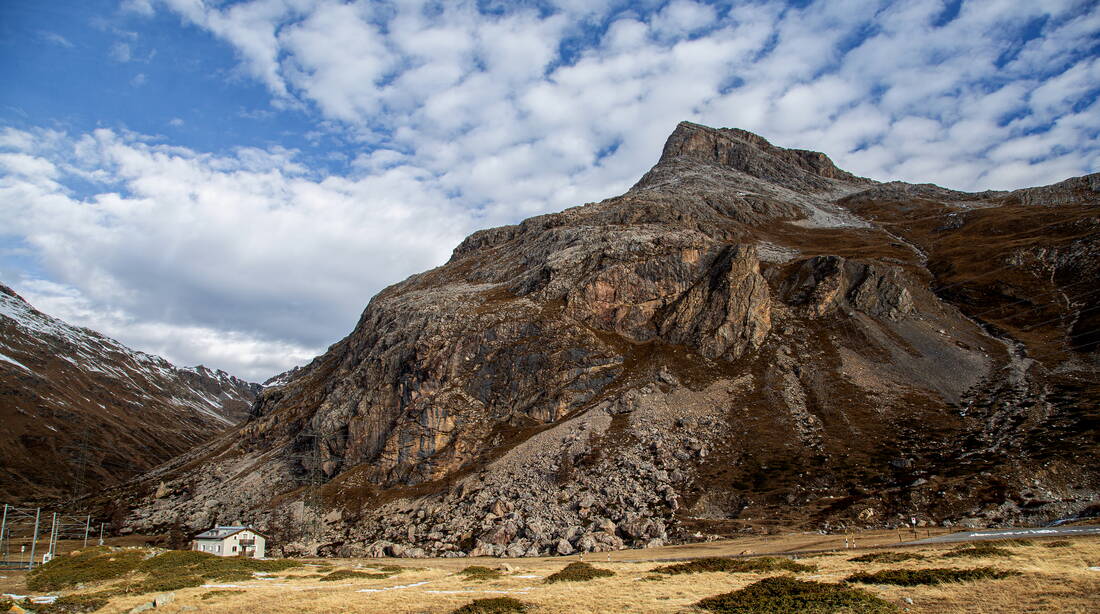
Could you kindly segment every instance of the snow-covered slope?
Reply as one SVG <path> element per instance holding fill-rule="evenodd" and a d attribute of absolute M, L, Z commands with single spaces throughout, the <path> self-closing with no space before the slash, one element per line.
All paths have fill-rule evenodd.
<path fill-rule="evenodd" d="M 89 329 L 72 326 L 37 310 L 6 286 L 0 285 L 0 418 L 5 426 L 0 432 L 0 490 L 12 498 L 64 495 L 113 483 L 147 469 L 218 435 L 244 418 L 260 386 L 205 367 L 179 368 L 158 356 L 137 351 Z"/>

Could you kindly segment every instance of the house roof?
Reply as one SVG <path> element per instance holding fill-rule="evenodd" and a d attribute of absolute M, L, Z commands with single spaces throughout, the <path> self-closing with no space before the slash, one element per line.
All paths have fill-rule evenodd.
<path fill-rule="evenodd" d="M 221 540 L 246 530 L 251 531 L 267 539 L 265 534 L 250 526 L 215 526 L 214 528 L 200 533 L 194 536 L 194 539 L 208 539 Z"/>

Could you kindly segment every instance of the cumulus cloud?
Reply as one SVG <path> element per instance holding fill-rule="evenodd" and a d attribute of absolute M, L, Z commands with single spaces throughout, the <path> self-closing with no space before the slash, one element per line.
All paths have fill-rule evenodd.
<path fill-rule="evenodd" d="M 801 8 L 772 3 L 558 1 L 507 4 L 482 12 L 480 3 L 252 0 L 230 4 L 183 0 L 128 0 L 123 7 L 137 16 L 166 10 L 232 48 L 241 74 L 267 88 L 273 110 L 292 108 L 315 120 L 311 143 L 332 139 L 360 146 L 344 174 L 319 174 L 300 162 L 298 152 L 272 147 L 216 155 L 172 146 L 116 129 L 83 134 L 5 131 L 0 212 L 17 223 L 6 231 L 39 257 L 45 269 L 95 310 L 120 310 L 130 329 L 216 331 L 194 345 L 163 343 L 168 355 L 256 374 L 263 369 L 231 354 L 248 344 L 286 343 L 286 357 L 331 343 L 347 332 L 369 297 L 386 284 L 440 262 L 467 231 L 614 195 L 626 189 L 657 159 L 663 140 L 680 119 L 754 130 L 780 145 L 824 150 L 845 169 L 881 180 L 931 181 L 957 189 L 1006 189 L 1046 183 L 1100 170 L 1097 38 L 1100 15 L 1091 2 L 1068 0 L 1025 4 L 1003 0 L 962 3 L 957 12 L 942 0 L 813 2 Z M 274 111 L 240 109 L 241 117 L 274 122 Z M 81 198 L 71 186 L 77 180 L 97 187 Z M 220 364 L 202 357 L 202 346 L 227 358 Z"/>
<path fill-rule="evenodd" d="M 473 218 L 427 181 L 430 173 L 399 161 L 360 178 L 310 175 L 289 150 L 240 148 L 231 156 L 214 156 L 168 145 L 152 144 L 140 136 L 103 129 L 81 136 L 34 134 L 7 129 L 2 142 L 19 150 L 0 154 L 0 217 L 10 221 L 3 230 L 31 248 L 67 292 L 46 292 L 28 280 L 14 285 L 42 301 L 41 308 L 147 349 L 153 348 L 181 364 L 204 363 L 260 379 L 301 362 L 348 331 L 372 294 L 386 284 L 439 263 L 473 226 Z M 79 199 L 64 184 L 75 180 L 95 182 L 98 188 L 91 198 Z M 281 348 L 260 361 L 259 348 Z M 258 351 L 235 357 L 237 349 L 256 347 Z"/>

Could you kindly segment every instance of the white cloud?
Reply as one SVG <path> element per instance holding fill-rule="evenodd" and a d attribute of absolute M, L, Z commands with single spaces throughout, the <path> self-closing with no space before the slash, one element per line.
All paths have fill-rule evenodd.
<path fill-rule="evenodd" d="M 652 27 L 658 33 L 666 36 L 675 37 L 692 34 L 715 23 L 718 18 L 715 9 L 711 6 L 687 0 L 675 0 L 663 8 L 653 19 Z"/>
<path fill-rule="evenodd" d="M 385 45 L 380 34 L 369 21 L 369 11 L 361 4 L 322 4 L 303 21 L 286 27 L 279 37 L 279 43 L 285 47 L 292 60 L 285 67 L 291 83 L 297 86 L 330 117 L 353 123 L 358 123 L 378 110 L 379 92 L 377 82 L 393 67 L 395 59 Z"/>
<path fill-rule="evenodd" d="M 55 302 L 59 316 L 103 331 L 141 349 L 155 351 L 186 364 L 199 362 L 255 377 L 268 377 L 255 362 L 257 353 L 234 357 L 243 347 L 270 348 L 280 344 L 297 350 L 272 354 L 263 365 L 280 370 L 301 362 L 302 347 L 315 352 L 348 331 L 371 295 L 383 285 L 439 263 L 474 225 L 472 215 L 456 208 L 422 170 L 391 158 L 389 167 L 357 179 L 338 177 L 307 178 L 291 150 L 243 148 L 226 158 L 169 146 L 149 144 L 134 136 L 101 130 L 64 140 L 53 151 L 1 153 L 0 217 L 11 221 L 2 232 L 22 238 L 61 285 L 78 288 L 84 311 Z M 96 177 L 102 187 L 92 198 L 76 199 L 61 185 L 66 177 Z M 36 141 L 35 135 L 6 131 L 6 143 L 25 146 Z M 91 317 L 97 312 L 112 313 L 110 321 Z"/>
<path fill-rule="evenodd" d="M 211 327 L 178 325 L 170 322 L 148 320 L 138 321 L 125 312 L 90 300 L 77 288 L 40 279 L 24 278 L 14 284 L 14 289 L 25 299 L 39 310 L 71 323 L 77 323 L 117 339 L 126 339 L 126 344 L 161 356 L 180 366 L 208 365 L 218 367 L 229 365 L 234 369 L 233 374 L 251 381 L 262 381 L 292 365 L 305 364 L 320 352 L 323 348 L 302 346 L 278 340 L 265 339 L 239 332 L 220 330 Z"/>
<path fill-rule="evenodd" d="M 54 32 L 44 31 L 39 33 L 43 39 L 51 43 L 62 47 L 73 48 L 75 45 L 63 36 Z"/>
<path fill-rule="evenodd" d="M 152 0 L 122 0 L 120 7 L 123 11 L 127 11 L 146 16 L 152 16 L 155 12 L 152 4 Z"/>
<path fill-rule="evenodd" d="M 130 45 L 124 42 L 115 42 L 109 50 L 109 56 L 115 61 L 123 63 L 130 62 L 132 58 L 132 53 Z"/>

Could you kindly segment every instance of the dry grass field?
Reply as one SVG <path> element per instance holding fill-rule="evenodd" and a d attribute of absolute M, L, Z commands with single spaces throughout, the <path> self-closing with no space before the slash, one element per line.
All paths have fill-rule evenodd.
<path fill-rule="evenodd" d="M 237 614 L 321 612 L 330 613 L 450 613 L 476 599 L 509 596 L 527 605 L 527 612 L 542 614 L 621 612 L 649 613 L 706 612 L 693 606 L 702 599 L 743 588 L 767 577 L 784 576 L 805 580 L 861 588 L 884 601 L 883 609 L 821 609 L 814 612 L 888 611 L 944 614 L 1021 612 L 1093 613 L 1100 610 L 1100 538 L 1080 537 L 1051 546 L 1055 540 L 995 543 L 1003 552 L 966 552 L 961 556 L 951 554 L 970 545 L 950 544 L 922 547 L 884 547 L 891 539 L 890 532 L 860 535 L 860 547 L 880 543 L 878 548 L 851 550 L 840 549 L 796 556 L 796 563 L 814 566 L 814 570 L 751 572 L 712 571 L 672 574 L 654 572 L 668 561 L 735 554 L 752 548 L 755 554 L 809 545 L 825 536 L 790 536 L 747 548 L 742 540 L 585 556 L 585 561 L 615 574 L 586 581 L 546 583 L 545 579 L 580 557 L 537 559 L 429 559 L 407 560 L 349 559 L 305 561 L 303 566 L 238 581 L 209 581 L 205 585 L 174 590 L 175 601 L 156 610 L 165 614 L 188 612 Z M 1019 573 L 1012 577 L 916 586 L 843 583 L 851 574 L 934 568 L 972 569 L 991 568 Z M 151 599 L 152 594 L 136 595 L 115 595 L 98 611 L 107 614 L 122 614 Z M 1 571 L 3 592 L 27 593 L 21 574 Z M 873 552 L 879 559 L 906 558 L 881 554 L 894 552 L 919 555 L 905 560 L 858 562 L 850 559 Z M 94 593 L 118 585 L 118 581 L 110 581 L 60 593 Z M 462 574 L 467 566 L 501 567 L 504 562 L 510 567 L 499 573 Z M 321 577 L 344 569 L 361 574 L 339 574 L 333 582 Z M 786 609 L 730 610 L 740 612 L 811 611 Z"/>

